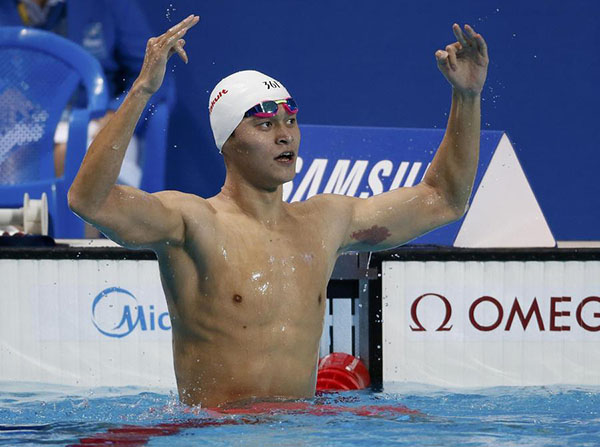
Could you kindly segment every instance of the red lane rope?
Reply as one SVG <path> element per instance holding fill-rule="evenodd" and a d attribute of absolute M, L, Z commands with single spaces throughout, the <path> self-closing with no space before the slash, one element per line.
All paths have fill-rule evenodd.
<path fill-rule="evenodd" d="M 183 422 L 158 424 L 154 426 L 146 426 L 126 425 L 121 427 L 109 429 L 105 432 L 96 434 L 80 439 L 78 444 L 73 444 L 68 447 L 95 447 L 104 446 L 139 447 L 146 446 L 149 440 L 154 437 L 169 436 L 174 435 L 185 429 L 230 425 L 242 425 L 259 424 L 265 422 L 258 419 L 193 419 Z M 389 415 L 421 415 L 420 411 L 410 409 L 404 406 L 382 405 L 355 407 L 346 407 L 331 405 L 319 405 L 306 402 L 260 402 L 247 407 L 226 409 L 212 408 L 204 410 L 215 416 L 240 415 L 304 414 L 310 414 L 319 416 L 336 415 L 343 413 L 351 413 L 359 416 L 378 417 Z"/>

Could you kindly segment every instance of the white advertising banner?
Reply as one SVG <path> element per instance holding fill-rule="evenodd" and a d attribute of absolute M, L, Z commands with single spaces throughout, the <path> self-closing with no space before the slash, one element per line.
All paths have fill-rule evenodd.
<path fill-rule="evenodd" d="M 596 261 L 392 261 L 382 263 L 383 355 L 383 382 L 413 382 L 447 386 L 470 387 L 512 385 L 579 384 L 600 385 L 600 262 Z"/>
<path fill-rule="evenodd" d="M 38 382 L 85 386 L 134 386 L 158 388 L 176 388 L 173 365 L 170 320 L 160 280 L 157 260 L 36 259 L 0 259 L 0 380 Z M 356 335 L 353 326 L 358 324 L 358 315 L 351 315 L 351 299 L 336 299 L 335 312 L 329 299 L 326 326 L 321 342 L 322 355 L 328 354 L 331 347 L 340 352 L 352 352 L 352 338 Z"/>
<path fill-rule="evenodd" d="M 43 382 L 87 386 L 114 386 L 135 385 L 147 387 L 172 388 L 176 386 L 173 367 L 170 323 L 156 261 L 122 260 L 24 260 L 2 259 L 0 263 L 0 282 L 3 286 L 0 297 L 0 380 Z"/>

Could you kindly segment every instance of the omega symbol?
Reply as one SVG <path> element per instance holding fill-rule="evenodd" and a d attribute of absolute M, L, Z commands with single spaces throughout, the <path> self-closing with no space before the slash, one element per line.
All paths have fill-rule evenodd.
<path fill-rule="evenodd" d="M 411 316 L 412 320 L 416 327 L 410 326 L 411 331 L 424 331 L 428 330 L 420 323 L 417 313 L 417 308 L 420 301 L 424 298 L 428 296 L 436 297 L 442 300 L 444 304 L 445 308 L 445 315 L 444 319 L 442 323 L 435 331 L 450 331 L 453 326 L 446 326 L 451 318 L 452 312 L 452 308 L 450 303 L 447 298 L 441 295 L 433 293 L 427 293 L 420 296 L 412 303 L 411 308 Z"/>

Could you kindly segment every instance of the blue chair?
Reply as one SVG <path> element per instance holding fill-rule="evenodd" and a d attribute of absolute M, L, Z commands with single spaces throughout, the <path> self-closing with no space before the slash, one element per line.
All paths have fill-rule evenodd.
<path fill-rule="evenodd" d="M 108 102 L 106 83 L 100 63 L 77 44 L 54 34 L 39 30 L 17 27 L 0 27 L 0 208 L 17 208 L 22 206 L 24 193 L 28 192 L 32 199 L 39 199 L 43 193 L 47 193 L 50 222 L 49 234 L 56 238 L 81 238 L 84 234 L 84 223 L 68 209 L 67 192 L 79 168 L 87 148 L 87 131 L 89 120 L 105 115 Z M 55 177 L 53 155 L 55 129 L 65 108 L 75 94 L 81 90 L 82 85 L 85 92 L 86 103 L 83 107 L 73 106 L 71 112 L 64 173 L 62 177 Z"/>

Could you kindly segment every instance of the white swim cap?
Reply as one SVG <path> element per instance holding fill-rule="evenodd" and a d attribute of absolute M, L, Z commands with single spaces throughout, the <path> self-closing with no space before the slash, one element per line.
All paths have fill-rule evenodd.
<path fill-rule="evenodd" d="M 278 81 L 269 76 L 254 70 L 247 70 L 237 72 L 221 80 L 213 90 L 209 99 L 209 106 L 210 122 L 216 145 L 220 152 L 226 141 L 243 119 L 246 111 L 263 101 L 287 99 L 290 95 L 283 85 Z"/>

